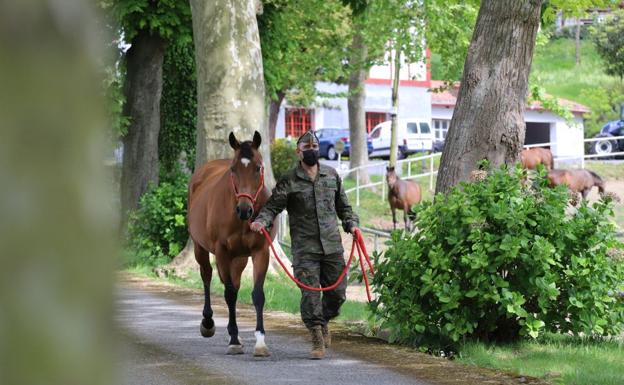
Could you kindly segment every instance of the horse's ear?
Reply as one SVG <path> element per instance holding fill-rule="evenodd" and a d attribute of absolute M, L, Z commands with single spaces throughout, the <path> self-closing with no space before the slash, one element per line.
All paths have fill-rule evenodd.
<path fill-rule="evenodd" d="M 386 167 L 387 172 L 389 172 L 394 171 L 395 167 L 394 169 L 394 165 L 393 167 Z"/>
<path fill-rule="evenodd" d="M 229 137 L 229 142 L 231 146 L 234 150 L 238 150 L 240 147 L 240 143 L 236 138 L 233 132 L 230 132 Z"/>
<path fill-rule="evenodd" d="M 252 147 L 257 150 L 260 147 L 262 140 L 260 133 L 257 131 L 254 132 Z"/>

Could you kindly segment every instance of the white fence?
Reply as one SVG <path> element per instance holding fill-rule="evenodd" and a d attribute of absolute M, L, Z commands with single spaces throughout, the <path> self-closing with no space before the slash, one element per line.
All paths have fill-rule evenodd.
<path fill-rule="evenodd" d="M 402 170 L 403 164 L 407 163 L 407 175 L 401 177 L 404 179 L 411 179 L 429 177 L 429 190 L 433 191 L 434 176 L 439 172 L 434 169 L 434 158 L 441 156 L 441 152 L 427 155 L 399 160 L 396 165 L 398 173 Z M 356 198 L 355 203 L 356 207 L 360 205 L 360 190 L 368 188 L 372 188 L 376 186 L 381 186 L 381 200 L 385 199 L 386 182 L 382 177 L 382 181 L 373 182 L 361 185 L 359 181 L 359 174 L 363 168 L 369 170 L 376 167 L 386 167 L 390 164 L 388 161 L 376 162 L 346 170 L 338 170 L 341 177 L 354 173 L 355 174 L 356 186 L 344 191 L 348 194 L 355 192 Z M 585 168 L 585 159 L 603 158 L 624 155 L 624 151 L 620 151 L 607 154 L 585 154 L 585 144 L 606 140 L 611 141 L 624 139 L 624 136 L 616 136 L 618 137 L 584 139 L 583 144 L 583 155 L 573 156 L 555 157 L 553 161 L 567 161 L 576 159 L 580 160 L 580 168 Z M 429 160 L 429 171 L 424 173 L 411 175 L 412 163 L 420 161 L 424 163 Z M 556 142 L 544 143 L 525 145 L 524 148 L 552 146 L 557 146 Z"/>

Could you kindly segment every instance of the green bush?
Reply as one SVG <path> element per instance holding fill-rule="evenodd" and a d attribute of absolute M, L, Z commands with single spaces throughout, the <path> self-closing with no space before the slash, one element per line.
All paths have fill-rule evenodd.
<path fill-rule="evenodd" d="M 276 180 L 279 180 L 286 172 L 294 167 L 298 160 L 296 152 L 296 145 L 294 142 L 283 139 L 277 139 L 272 143 L 270 148 L 272 169 Z"/>
<path fill-rule="evenodd" d="M 568 205 L 569 196 L 565 187 L 548 188 L 543 168 L 532 184 L 523 182 L 524 173 L 519 167 L 511 170 L 503 168 L 490 173 L 479 182 L 464 183 L 446 196 L 439 194 L 430 202 L 424 203 L 415 208 L 417 232 L 403 236 L 395 231 L 383 258 L 378 258 L 373 284 L 378 297 L 372 305 L 374 314 L 391 328 L 393 340 L 424 346 L 448 347 L 465 337 L 503 341 L 525 336 L 537 337 L 543 331 L 592 335 L 614 335 L 624 330 L 624 303 L 617 297 L 624 284 L 624 270 L 622 262 L 623 245 L 615 239 L 615 227 L 608 218 L 613 216 L 611 196 L 592 204 L 582 203 L 574 212 Z"/>
<path fill-rule="evenodd" d="M 161 182 L 157 187 L 153 187 L 141 197 L 139 208 L 131 214 L 129 219 L 127 244 L 135 255 L 134 260 L 142 264 L 155 265 L 167 263 L 182 250 L 189 236 L 186 223 L 186 215 L 187 209 L 186 205 L 188 192 L 187 188 L 188 176 L 182 173 L 178 172 L 168 180 Z"/>

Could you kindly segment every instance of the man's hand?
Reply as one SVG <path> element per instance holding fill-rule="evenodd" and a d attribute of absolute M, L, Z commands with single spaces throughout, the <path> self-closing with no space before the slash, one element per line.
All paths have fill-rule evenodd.
<path fill-rule="evenodd" d="M 250 229 L 253 231 L 260 233 L 262 233 L 262 228 L 263 230 L 264 226 L 261 222 L 255 221 L 254 222 L 250 224 Z"/>
<path fill-rule="evenodd" d="M 350 229 L 350 234 L 355 235 L 356 231 L 357 230 L 358 230 L 360 229 L 356 226 L 352 226 Z"/>

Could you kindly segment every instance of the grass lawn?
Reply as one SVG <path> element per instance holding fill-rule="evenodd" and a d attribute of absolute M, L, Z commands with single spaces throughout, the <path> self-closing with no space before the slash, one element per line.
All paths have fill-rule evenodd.
<path fill-rule="evenodd" d="M 576 65 L 575 43 L 573 39 L 560 38 L 552 40 L 544 46 L 536 47 L 531 70 L 531 79 L 536 81 L 539 77 L 539 82 L 550 94 L 578 102 L 583 103 L 582 93 L 583 89 L 591 89 L 618 81 L 618 79 L 605 73 L 603 63 L 592 42 L 588 40 L 581 40 L 581 65 Z"/>
<path fill-rule="evenodd" d="M 513 372 L 523 375 L 545 378 L 554 384 L 579 385 L 624 385 L 624 341 L 586 341 L 570 336 L 551 335 L 538 342 L 525 341 L 510 345 L 500 345 L 496 346 L 479 343 L 467 343 L 462 347 L 459 361 L 467 364 L 504 370 Z"/>

